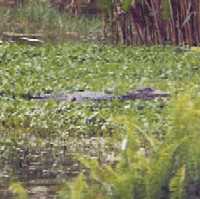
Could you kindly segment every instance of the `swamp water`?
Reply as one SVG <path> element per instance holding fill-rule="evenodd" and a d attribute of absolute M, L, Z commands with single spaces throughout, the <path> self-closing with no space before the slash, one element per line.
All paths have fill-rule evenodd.
<path fill-rule="evenodd" d="M 103 138 L 99 137 L 94 137 L 90 138 L 79 138 L 81 139 L 73 138 L 69 138 L 65 143 L 59 144 L 55 142 L 44 147 L 35 147 L 27 149 L 22 147 L 17 149 L 13 154 L 6 158 L 1 158 L 0 189 L 0 199 L 14 199 L 15 197 L 9 190 L 9 184 L 14 180 L 18 182 L 22 182 L 24 186 L 28 193 L 29 199 L 52 199 L 57 198 L 57 193 L 64 182 L 69 181 L 80 173 L 80 171 L 87 172 L 88 170 L 81 166 L 79 162 L 75 158 L 77 155 L 83 157 L 83 156 L 88 157 L 93 159 L 97 159 L 106 163 L 110 162 L 115 161 L 115 156 L 113 151 Z"/>

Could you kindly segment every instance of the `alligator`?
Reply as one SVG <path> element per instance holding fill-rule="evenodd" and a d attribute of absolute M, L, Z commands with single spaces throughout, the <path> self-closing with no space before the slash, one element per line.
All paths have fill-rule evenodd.
<path fill-rule="evenodd" d="M 65 101 L 70 102 L 77 101 L 75 102 L 90 101 L 94 101 L 113 100 L 117 99 L 120 100 L 135 100 L 139 99 L 144 100 L 151 100 L 159 98 L 167 98 L 171 95 L 169 93 L 158 90 L 151 88 L 142 88 L 144 89 L 139 89 L 126 93 L 128 94 L 116 96 L 112 94 L 109 94 L 104 92 L 84 91 L 69 92 L 57 93 L 44 94 L 34 95 L 26 95 L 25 98 L 31 100 L 48 100 Z"/>

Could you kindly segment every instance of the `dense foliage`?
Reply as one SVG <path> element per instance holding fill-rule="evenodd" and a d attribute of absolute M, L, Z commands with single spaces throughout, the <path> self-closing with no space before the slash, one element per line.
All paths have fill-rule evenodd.
<path fill-rule="evenodd" d="M 199 198 L 200 194 L 199 189 L 200 172 L 199 167 L 199 113 L 199 99 L 195 100 L 185 95 L 173 101 L 167 110 L 169 123 L 163 140 L 159 142 L 150 135 L 144 135 L 138 127 L 134 120 L 130 121 L 130 117 L 120 118 L 120 121 L 127 127 L 128 139 L 128 147 L 122 152 L 120 161 L 115 168 L 109 166 L 101 165 L 96 161 L 87 160 L 81 160 L 87 167 L 91 169 L 91 175 L 88 182 L 82 174 L 72 183 L 64 188 L 68 193 L 59 198 L 67 198 L 66 196 L 71 195 L 71 199 L 76 194 L 77 198 L 122 199 L 132 199 L 136 198 L 147 199 L 152 199 L 156 198 L 163 199 L 194 199 Z M 76 188 L 78 184 L 79 189 Z"/>
<path fill-rule="evenodd" d="M 80 159 L 86 166 L 91 168 L 91 175 L 85 178 L 82 174 L 76 181 L 74 185 L 65 185 L 59 193 L 60 198 L 68 198 L 70 192 L 77 199 L 82 197 L 91 198 L 150 198 L 199 198 L 199 174 L 199 98 L 200 72 L 199 68 L 200 60 L 198 49 L 184 51 L 170 47 L 144 47 L 136 48 L 107 46 L 92 44 L 68 43 L 56 46 L 48 45 L 35 47 L 11 44 L 4 44 L 0 46 L 0 94 L 0 126 L 1 140 L 0 144 L 2 177 L 5 171 L 9 174 L 18 175 L 19 165 L 19 156 L 20 150 L 26 148 L 32 150 L 45 149 L 51 146 L 51 154 L 58 154 L 64 145 L 68 146 L 69 137 L 76 139 L 82 136 L 89 137 L 100 136 L 106 139 L 112 150 L 114 145 L 124 138 L 128 137 L 128 148 L 123 151 L 119 163 L 113 167 L 102 165 L 94 161 Z M 137 88 L 150 86 L 170 92 L 171 98 L 170 102 L 160 101 L 130 101 L 122 102 L 118 101 L 100 102 L 70 103 L 50 101 L 29 101 L 23 98 L 24 94 L 44 93 L 55 91 L 73 91 L 81 89 L 99 91 L 109 91 L 117 95 Z M 26 197 L 25 192 L 19 184 L 11 184 L 11 190 L 17 193 L 21 192 Z M 94 185 L 92 189 L 86 189 L 92 185 Z M 98 191 L 98 196 L 94 195 Z"/>

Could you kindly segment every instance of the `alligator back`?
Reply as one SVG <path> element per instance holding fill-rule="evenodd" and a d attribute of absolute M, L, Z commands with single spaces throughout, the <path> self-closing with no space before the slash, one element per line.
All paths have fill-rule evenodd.
<path fill-rule="evenodd" d="M 28 97 L 31 99 L 40 100 L 46 100 L 51 99 L 59 101 L 69 101 L 67 102 L 73 101 L 77 101 L 77 102 L 94 100 L 95 101 L 106 100 L 110 100 L 114 98 L 114 96 L 110 94 L 107 94 L 103 92 L 84 91 L 83 91 L 79 91 L 75 92 L 68 92 L 48 94 L 42 94 Z"/>

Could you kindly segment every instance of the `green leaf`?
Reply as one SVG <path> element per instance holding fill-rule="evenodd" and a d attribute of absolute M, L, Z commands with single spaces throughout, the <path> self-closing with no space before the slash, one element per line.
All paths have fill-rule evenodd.
<path fill-rule="evenodd" d="M 134 6 L 135 0 L 123 0 L 122 5 L 122 9 L 127 12 L 130 8 L 133 4 Z"/>
<path fill-rule="evenodd" d="M 20 182 L 14 182 L 10 184 L 9 189 L 14 195 L 15 195 L 16 199 L 28 199 L 28 195 L 27 192 L 23 186 Z"/>
<path fill-rule="evenodd" d="M 162 0 L 161 3 L 161 15 L 162 19 L 167 20 L 169 20 L 171 18 L 172 14 L 172 9 L 171 0 Z"/>
<path fill-rule="evenodd" d="M 184 199 L 185 197 L 185 183 L 186 171 L 185 166 L 182 166 L 176 173 L 174 177 L 171 179 L 170 184 L 170 199 Z"/>

